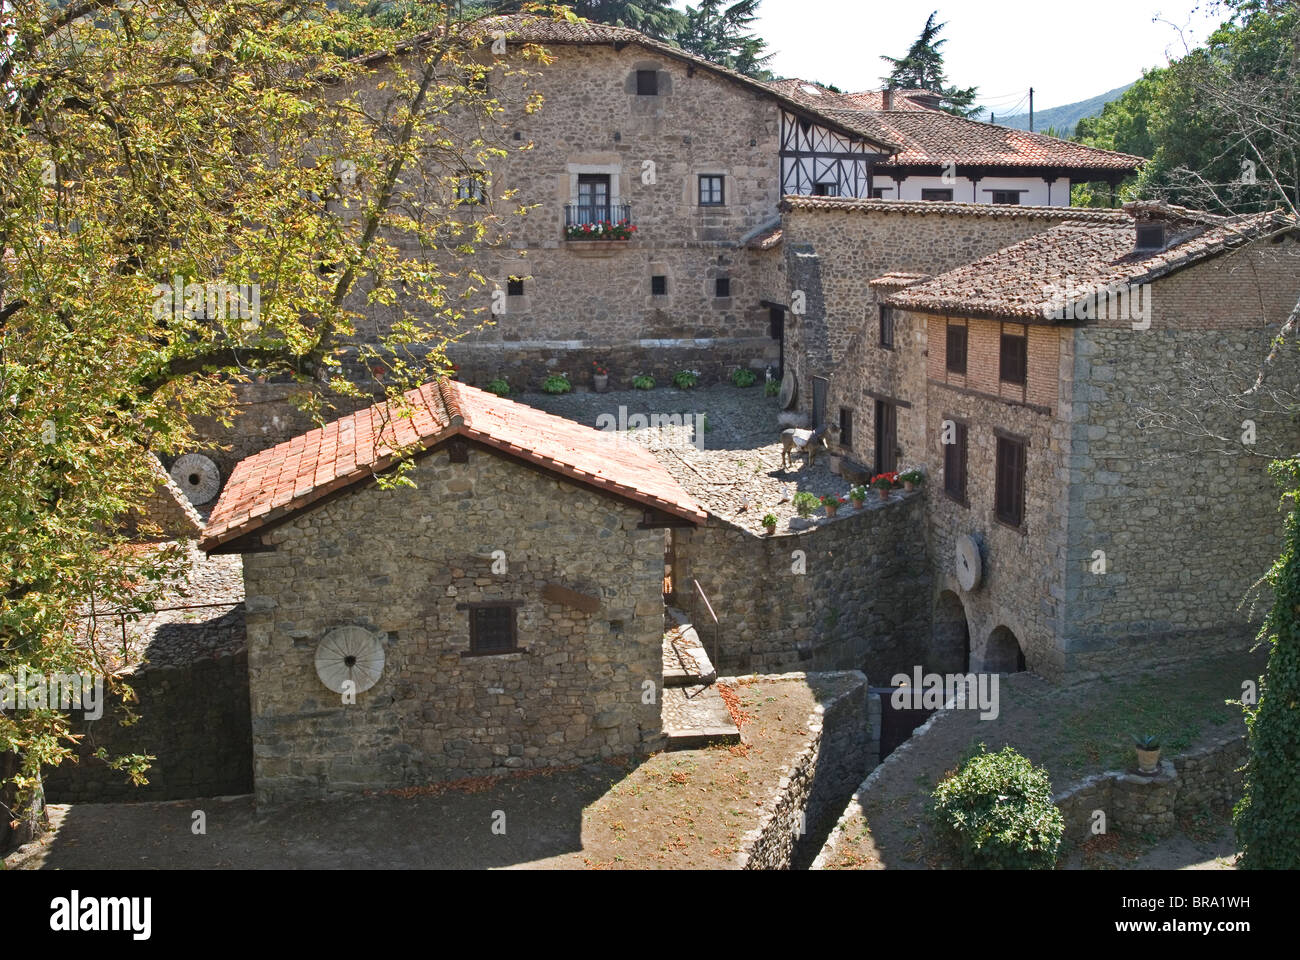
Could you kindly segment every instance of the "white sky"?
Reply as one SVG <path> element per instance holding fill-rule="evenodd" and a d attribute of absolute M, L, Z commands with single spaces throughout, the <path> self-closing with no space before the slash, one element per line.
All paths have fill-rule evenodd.
<path fill-rule="evenodd" d="M 1192 45 L 1203 40 L 1225 16 L 1206 8 L 1215 6 L 1202 0 L 1088 0 L 1079 3 L 1043 0 L 762 0 L 757 29 L 777 55 L 770 64 L 775 74 L 832 83 L 846 90 L 876 89 L 887 68 L 880 55 L 901 56 L 920 33 L 928 15 L 937 8 L 940 22 L 946 22 L 945 67 L 950 84 L 980 87 L 981 104 L 1007 116 L 1028 108 L 1012 109 L 1034 86 L 1036 110 L 1086 99 L 1136 80 L 1144 67 L 1162 66 L 1185 50 L 1179 27 Z"/>

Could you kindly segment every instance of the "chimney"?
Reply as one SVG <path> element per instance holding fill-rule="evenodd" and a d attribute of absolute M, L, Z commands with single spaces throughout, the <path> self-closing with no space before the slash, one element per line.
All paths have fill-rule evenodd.
<path fill-rule="evenodd" d="M 882 107 L 883 111 L 893 111 L 894 93 L 893 88 L 887 87 L 882 90 Z"/>

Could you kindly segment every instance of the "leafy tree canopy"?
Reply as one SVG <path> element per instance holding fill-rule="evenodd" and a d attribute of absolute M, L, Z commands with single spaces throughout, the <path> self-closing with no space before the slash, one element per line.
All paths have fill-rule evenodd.
<path fill-rule="evenodd" d="M 974 106 L 978 91 L 976 87 L 962 88 L 947 85 L 943 55 L 940 49 L 948 40 L 938 37 L 947 23 L 936 23 L 937 10 L 928 17 L 920 35 L 902 58 L 882 57 L 891 67 L 889 74 L 880 79 L 891 89 L 921 89 L 940 94 L 945 100 L 944 109 L 959 116 L 974 118 L 983 113 L 983 108 Z"/>

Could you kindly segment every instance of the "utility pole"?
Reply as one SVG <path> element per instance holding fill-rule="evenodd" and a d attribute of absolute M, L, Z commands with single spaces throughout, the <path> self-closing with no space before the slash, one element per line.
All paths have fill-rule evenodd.
<path fill-rule="evenodd" d="M 1034 132 L 1034 90 L 1031 86 L 1029 90 L 1029 131 Z"/>

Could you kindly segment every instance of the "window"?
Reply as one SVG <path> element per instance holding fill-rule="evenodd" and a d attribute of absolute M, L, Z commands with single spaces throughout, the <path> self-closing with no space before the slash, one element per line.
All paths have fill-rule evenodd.
<path fill-rule="evenodd" d="M 642 96 L 657 96 L 659 93 L 658 72 L 654 70 L 636 70 L 636 79 L 637 95 Z"/>
<path fill-rule="evenodd" d="M 723 175 L 699 175 L 699 206 L 719 206 L 724 205 L 725 200 Z"/>
<path fill-rule="evenodd" d="M 1004 332 L 1001 336 L 1000 347 L 1000 380 L 1005 383 L 1025 385 L 1027 380 L 1027 337 L 1022 334 L 1009 334 Z"/>
<path fill-rule="evenodd" d="M 897 468 L 897 406 L 893 402 L 877 400 L 875 404 L 876 424 L 875 449 L 876 465 L 876 473 L 894 472 Z"/>
<path fill-rule="evenodd" d="M 893 188 L 873 187 L 870 190 L 870 199 L 884 199 L 886 192 Z"/>
<path fill-rule="evenodd" d="M 715 278 L 715 297 L 722 299 L 731 297 L 730 279 L 726 277 Z"/>
<path fill-rule="evenodd" d="M 879 308 L 880 314 L 880 347 L 892 350 L 894 347 L 894 322 L 893 311 L 887 307 L 882 306 Z"/>
<path fill-rule="evenodd" d="M 833 182 L 819 182 L 814 184 L 813 195 L 818 196 L 836 197 L 839 196 L 839 188 L 837 183 Z"/>
<path fill-rule="evenodd" d="M 507 295 L 513 297 L 520 297 L 524 295 L 524 282 L 523 278 L 515 277 L 510 277 L 507 281 Z"/>
<path fill-rule="evenodd" d="M 472 172 L 461 176 L 457 182 L 456 193 L 457 202 L 469 204 L 478 204 L 484 202 L 484 177 L 482 173 Z"/>
<path fill-rule="evenodd" d="M 470 638 L 470 654 L 489 654 L 513 652 L 517 649 L 516 610 L 515 605 L 482 605 L 469 608 Z"/>
<path fill-rule="evenodd" d="M 1164 248 L 1166 242 L 1165 235 L 1165 224 L 1160 222 L 1138 224 L 1136 228 L 1136 250 L 1160 250 Z"/>
<path fill-rule="evenodd" d="M 998 436 L 997 441 L 995 499 L 995 516 L 998 521 L 1019 528 L 1024 521 L 1024 485 L 1027 444 L 1025 440 L 1008 436 Z"/>
<path fill-rule="evenodd" d="M 1020 191 L 1010 190 L 995 190 L 991 192 L 993 204 L 1010 205 L 1020 205 Z"/>
<path fill-rule="evenodd" d="M 667 279 L 666 275 L 654 275 L 651 279 L 652 295 L 657 296 L 663 296 L 667 294 Z"/>
<path fill-rule="evenodd" d="M 967 371 L 968 329 L 965 325 L 956 325 L 951 323 L 947 326 L 946 339 L 946 370 L 951 373 L 965 375 Z"/>
<path fill-rule="evenodd" d="M 571 225 L 597 224 L 611 219 L 611 176 L 607 174 L 580 174 L 577 183 L 578 193 L 577 202 L 574 206 Z"/>
<path fill-rule="evenodd" d="M 953 190 L 950 188 L 942 189 L 922 189 L 920 198 L 924 201 L 953 201 Z"/>
<path fill-rule="evenodd" d="M 852 446 L 853 434 L 853 412 L 851 408 L 841 407 L 839 415 L 839 441 L 842 446 L 847 448 Z"/>
<path fill-rule="evenodd" d="M 966 423 L 951 421 L 954 430 L 950 435 L 953 442 L 944 444 L 944 491 L 952 499 L 964 505 L 967 503 L 966 493 L 967 483 L 967 437 L 968 429 Z"/>

